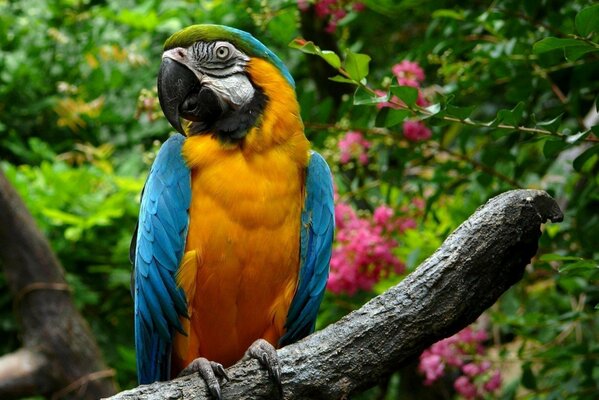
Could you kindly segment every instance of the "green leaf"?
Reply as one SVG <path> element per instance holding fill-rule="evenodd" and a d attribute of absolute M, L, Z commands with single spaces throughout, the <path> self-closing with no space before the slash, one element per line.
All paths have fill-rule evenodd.
<path fill-rule="evenodd" d="M 411 115 L 410 111 L 406 109 L 396 109 L 390 108 L 384 121 L 384 127 L 391 127 L 403 122 L 405 119 Z"/>
<path fill-rule="evenodd" d="M 316 55 L 320 52 L 320 48 L 317 46 L 311 41 L 306 41 L 305 39 L 301 38 L 295 38 L 288 46 L 291 48 L 297 49 L 303 52 L 308 54 L 312 54 Z"/>
<path fill-rule="evenodd" d="M 493 177 L 485 173 L 481 173 L 476 176 L 476 181 L 483 187 L 487 187 L 492 183 L 493 179 Z"/>
<path fill-rule="evenodd" d="M 437 116 L 437 117 L 441 117 L 446 114 L 444 114 L 442 106 L 440 103 L 435 103 L 430 105 L 425 108 L 428 112 L 429 113 L 421 113 L 420 116 L 421 119 L 425 119 Z"/>
<path fill-rule="evenodd" d="M 335 69 L 339 69 L 341 65 L 341 63 L 340 59 L 338 55 L 332 51 L 328 50 L 322 50 L 319 55 L 328 63 Z"/>
<path fill-rule="evenodd" d="M 551 51 L 561 49 L 568 47 L 574 47 L 579 46 L 586 43 L 580 40 L 569 38 L 565 38 L 547 37 L 533 44 L 533 52 L 536 54 L 540 54 Z"/>
<path fill-rule="evenodd" d="M 359 86 L 354 93 L 354 97 L 353 102 L 354 105 L 366 105 L 377 104 L 388 100 L 388 96 L 378 96 L 370 92 L 363 88 L 364 87 Z"/>
<path fill-rule="evenodd" d="M 599 269 L 599 265 L 595 261 L 591 260 L 581 260 L 576 262 L 567 264 L 557 270 L 560 273 L 568 273 L 586 271 L 597 269 Z"/>
<path fill-rule="evenodd" d="M 599 4 L 596 4 L 589 7 L 584 8 L 576 15 L 575 20 L 575 25 L 578 32 L 581 36 L 587 36 L 592 33 L 599 33 Z"/>
<path fill-rule="evenodd" d="M 386 120 L 389 113 L 390 108 L 389 107 L 385 107 L 381 109 L 380 109 L 376 116 L 375 121 L 375 127 L 382 127 L 386 126 Z"/>
<path fill-rule="evenodd" d="M 522 375 L 521 379 L 522 385 L 526 388 L 531 390 L 535 390 L 537 387 L 536 378 L 531 368 L 530 363 L 524 363 L 522 367 Z"/>
<path fill-rule="evenodd" d="M 311 54 L 320 56 L 323 59 L 330 65 L 336 69 L 339 69 L 341 65 L 340 59 L 338 55 L 332 51 L 328 50 L 322 50 L 311 41 L 307 41 L 302 38 L 295 38 L 290 44 L 289 42 L 289 47 L 299 50 L 307 54 Z"/>
<path fill-rule="evenodd" d="M 559 287 L 569 294 L 575 294 L 577 295 L 584 291 L 588 290 L 590 284 L 587 280 L 575 274 L 560 274 L 558 282 L 557 282 Z"/>
<path fill-rule="evenodd" d="M 446 110 L 446 115 L 449 116 L 457 118 L 461 120 L 464 120 L 470 117 L 475 108 L 475 106 L 462 107 L 459 107 L 451 105 L 447 105 Z"/>
<path fill-rule="evenodd" d="M 347 50 L 345 62 L 345 68 L 350 77 L 356 81 L 359 82 L 367 76 L 369 71 L 369 64 L 371 57 L 365 54 L 355 53 L 350 50 Z"/>
<path fill-rule="evenodd" d="M 594 145 L 586 150 L 573 161 L 573 166 L 575 170 L 580 172 L 587 161 L 597 154 L 599 154 L 599 145 Z"/>
<path fill-rule="evenodd" d="M 514 108 L 510 110 L 504 109 L 499 111 L 495 120 L 490 123 L 490 126 L 497 126 L 501 124 L 507 125 L 518 126 L 523 116 L 524 106 L 524 102 L 519 102 Z"/>
<path fill-rule="evenodd" d="M 567 147 L 568 147 L 568 143 L 558 138 L 552 137 L 548 137 L 543 147 L 543 152 L 544 156 L 548 159 L 552 159 Z"/>
<path fill-rule="evenodd" d="M 46 209 L 42 209 L 42 213 L 47 217 L 53 220 L 57 224 L 82 225 L 84 221 L 82 217 L 72 214 L 56 209 L 44 208 Z"/>
<path fill-rule="evenodd" d="M 359 84 L 358 83 L 351 79 L 349 79 L 340 75 L 337 75 L 328 79 L 335 82 L 343 83 L 347 83 L 355 85 Z"/>
<path fill-rule="evenodd" d="M 64 231 L 64 237 L 68 240 L 74 242 L 75 242 L 79 241 L 83 232 L 83 230 L 81 227 L 77 227 L 71 226 Z"/>
<path fill-rule="evenodd" d="M 576 61 L 585 54 L 592 52 L 599 52 L 599 48 L 590 45 L 585 43 L 585 46 L 572 47 L 568 47 L 564 49 L 565 57 L 568 61 Z"/>
<path fill-rule="evenodd" d="M 540 54 L 556 50 L 562 50 L 566 59 L 570 61 L 575 61 L 583 55 L 589 52 L 599 51 L 599 49 L 581 40 L 568 38 L 561 38 L 549 37 L 537 42 L 533 45 L 533 52 L 536 54 Z"/>
<path fill-rule="evenodd" d="M 588 130 L 580 132 L 567 137 L 566 140 L 569 144 L 577 143 L 583 140 L 587 137 L 589 136 L 592 131 L 591 130 Z"/>
<path fill-rule="evenodd" d="M 543 121 L 536 123 L 536 127 L 542 128 L 555 133 L 559 127 L 560 125 L 563 114 L 564 113 L 560 114 L 556 117 L 548 121 Z"/>
<path fill-rule="evenodd" d="M 437 9 L 439 10 L 435 10 L 432 14 L 432 18 L 436 19 L 437 18 L 445 18 L 454 19 L 459 21 L 463 21 L 465 19 L 463 10 L 459 10 L 459 11 L 451 9 Z"/>
<path fill-rule="evenodd" d="M 418 98 L 418 89 L 414 87 L 408 86 L 392 86 L 390 89 L 391 93 L 396 96 L 406 104 L 410 107 L 414 106 Z"/>
<path fill-rule="evenodd" d="M 542 261 L 578 261 L 582 260 L 582 258 L 574 256 L 566 256 L 558 254 L 552 253 L 550 254 L 546 254 L 542 255 L 539 259 Z"/>

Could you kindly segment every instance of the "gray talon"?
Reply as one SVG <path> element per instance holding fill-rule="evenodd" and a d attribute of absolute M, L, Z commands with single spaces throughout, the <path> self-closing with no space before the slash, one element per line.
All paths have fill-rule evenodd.
<path fill-rule="evenodd" d="M 248 349 L 244 358 L 254 358 L 268 371 L 269 375 L 274 382 L 277 389 L 279 398 L 283 398 L 283 390 L 281 380 L 281 376 L 277 353 L 275 348 L 270 343 L 263 339 L 258 339 Z"/>
<path fill-rule="evenodd" d="M 222 365 L 223 364 L 217 363 L 213 363 L 216 364 L 216 369 L 215 371 L 219 377 L 223 378 L 227 381 L 230 381 L 231 379 L 230 377 Z"/>
<path fill-rule="evenodd" d="M 209 389 L 212 396 L 218 400 L 222 400 L 220 388 L 220 386 L 218 385 L 214 387 L 210 386 Z"/>
<path fill-rule="evenodd" d="M 218 400 L 222 400 L 220 386 L 218 378 L 223 378 L 229 381 L 231 380 L 221 364 L 207 360 L 206 358 L 201 357 L 192 361 L 186 368 L 182 370 L 179 376 L 189 375 L 194 373 L 198 373 L 200 377 L 204 380 L 213 398 Z"/>

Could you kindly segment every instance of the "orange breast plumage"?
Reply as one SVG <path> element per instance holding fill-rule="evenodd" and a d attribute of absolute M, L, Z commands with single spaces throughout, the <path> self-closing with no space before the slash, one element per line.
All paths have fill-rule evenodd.
<path fill-rule="evenodd" d="M 246 159 L 237 151 L 217 163 L 192 171 L 192 199 L 185 257 L 179 272 L 179 283 L 183 288 L 188 300 L 190 321 L 185 320 L 188 336 L 177 335 L 175 339 L 175 355 L 180 361 L 178 370 L 199 356 L 228 365 L 240 359 L 251 343 L 258 338 L 264 338 L 276 346 L 283 333 L 288 309 L 296 287 L 299 263 L 299 228 L 301 208 L 302 176 L 298 167 L 276 153 Z"/>

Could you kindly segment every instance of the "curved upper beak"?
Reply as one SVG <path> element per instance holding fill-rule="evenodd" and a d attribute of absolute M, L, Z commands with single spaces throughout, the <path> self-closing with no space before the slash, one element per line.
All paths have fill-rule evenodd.
<path fill-rule="evenodd" d="M 185 132 L 181 124 L 181 114 L 180 107 L 192 91 L 198 91 L 200 84 L 197 78 L 191 70 L 184 65 L 168 57 L 163 57 L 158 76 L 157 82 L 159 102 L 165 116 L 171 125 L 179 132 L 185 136 Z"/>

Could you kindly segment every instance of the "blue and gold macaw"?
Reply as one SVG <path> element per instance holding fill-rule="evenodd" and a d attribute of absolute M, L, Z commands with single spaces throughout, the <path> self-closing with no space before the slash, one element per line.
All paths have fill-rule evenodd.
<path fill-rule="evenodd" d="M 334 227 L 333 192 L 330 170 L 322 157 L 311 149 L 305 136 L 291 75 L 278 57 L 250 34 L 233 28 L 217 25 L 194 25 L 174 34 L 165 43 L 158 79 L 158 95 L 165 117 L 179 133 L 169 138 L 159 150 L 144 187 L 138 225 L 132 242 L 131 255 L 134 265 L 135 333 L 139 382 L 143 384 L 171 378 L 181 373 L 197 371 L 206 379 L 213 394 L 219 396 L 218 378 L 227 374 L 223 370 L 246 355 L 260 360 L 280 384 L 275 348 L 295 342 L 312 332 L 327 280 Z"/>

